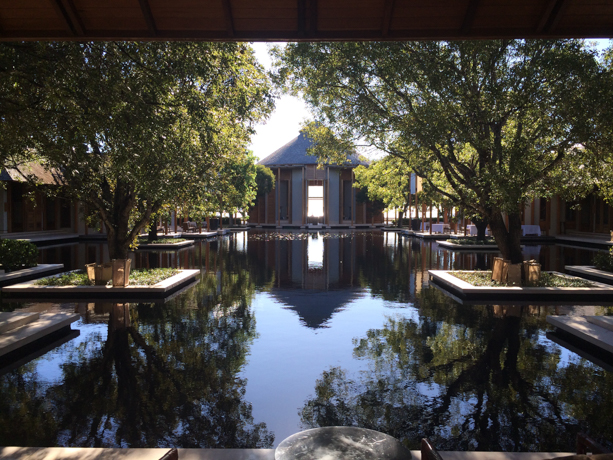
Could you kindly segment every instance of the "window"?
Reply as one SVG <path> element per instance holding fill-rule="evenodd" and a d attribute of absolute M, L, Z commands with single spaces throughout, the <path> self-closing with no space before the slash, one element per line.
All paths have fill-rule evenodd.
<path fill-rule="evenodd" d="M 324 214 L 323 186 L 323 185 L 308 185 L 308 217 L 322 217 Z M 310 183 L 315 182 L 323 182 L 321 181 L 310 181 Z"/>

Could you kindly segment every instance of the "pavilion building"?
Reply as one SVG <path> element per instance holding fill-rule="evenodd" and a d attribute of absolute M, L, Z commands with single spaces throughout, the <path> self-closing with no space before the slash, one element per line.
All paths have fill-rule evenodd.
<path fill-rule="evenodd" d="M 305 227 L 309 225 L 321 225 L 327 227 L 363 227 L 383 225 L 383 213 L 369 201 L 360 201 L 356 195 L 358 191 L 354 186 L 354 169 L 360 165 L 368 166 L 367 162 L 361 159 L 355 154 L 348 157 L 347 162 L 341 165 L 333 164 L 318 166 L 317 158 L 306 153 L 314 142 L 302 131 L 298 136 L 262 160 L 258 163 L 271 169 L 275 176 L 275 188 L 266 195 L 258 196 L 254 205 L 249 212 L 249 223 L 253 226 L 292 227 Z"/>

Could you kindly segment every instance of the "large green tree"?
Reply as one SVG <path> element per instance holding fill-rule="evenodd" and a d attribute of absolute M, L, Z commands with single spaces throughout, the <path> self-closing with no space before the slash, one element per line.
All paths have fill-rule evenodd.
<path fill-rule="evenodd" d="M 387 156 L 380 160 L 372 162 L 369 166 L 360 165 L 354 170 L 356 181 L 355 187 L 363 187 L 367 189 L 368 197 L 372 200 L 380 200 L 386 207 L 400 208 L 399 215 L 398 226 L 401 227 L 403 217 L 407 211 L 411 195 L 411 173 L 407 174 L 407 169 L 400 158 L 392 156 Z"/>
<path fill-rule="evenodd" d="M 537 196 L 549 196 L 570 185 L 569 176 L 577 179 L 585 152 L 580 146 L 589 144 L 596 136 L 593 112 L 602 89 L 602 70 L 595 53 L 579 40 L 498 40 L 486 41 L 375 43 L 296 43 L 276 52 L 277 79 L 290 91 L 301 94 L 314 109 L 318 123 L 311 125 L 312 136 L 318 141 L 320 157 L 327 159 L 335 158 L 335 151 L 345 151 L 359 139 L 405 161 L 407 175 L 414 171 L 438 193 L 470 214 L 486 219 L 504 257 L 515 263 L 522 261 L 520 243 L 522 210 L 526 202 Z"/>
<path fill-rule="evenodd" d="M 25 129 L 18 132 L 20 141 L 10 144 L 12 151 L 28 149 L 42 155 L 47 166 L 61 171 L 67 194 L 85 204 L 87 216 L 99 218 L 106 227 L 111 258 L 125 258 L 138 233 L 151 222 L 151 217 L 165 205 L 188 200 L 200 189 L 214 187 L 216 177 L 210 173 L 228 162 L 228 152 L 244 152 L 255 122 L 268 114 L 273 106 L 269 82 L 248 45 L 235 43 L 152 43 L 102 42 L 98 43 L 5 43 L 0 46 L 0 94 L 5 96 L 0 102 L 11 109 L 11 122 L 1 125 L 0 142 L 4 143 L 21 120 Z"/>

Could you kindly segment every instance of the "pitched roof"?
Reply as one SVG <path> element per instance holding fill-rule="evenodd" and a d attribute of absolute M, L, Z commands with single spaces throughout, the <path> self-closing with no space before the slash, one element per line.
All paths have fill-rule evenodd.
<path fill-rule="evenodd" d="M 283 308 L 291 310 L 298 314 L 301 322 L 307 327 L 312 329 L 316 329 L 329 327 L 327 323 L 330 321 L 334 314 L 345 309 L 349 303 L 359 298 L 363 295 L 362 291 L 345 289 L 324 291 L 314 290 L 310 290 L 305 294 L 303 290 L 287 289 L 272 289 L 270 293 L 285 306 Z"/>
<path fill-rule="evenodd" d="M 313 141 L 303 131 L 298 136 L 265 158 L 258 162 L 258 164 L 266 166 L 309 165 L 318 165 L 317 157 L 307 153 L 307 149 L 313 145 Z M 347 157 L 349 161 L 342 166 L 352 167 L 360 165 L 368 165 L 368 163 L 359 159 L 358 154 L 353 154 Z"/>
<path fill-rule="evenodd" d="M 61 175 L 56 169 L 49 169 L 37 162 L 29 162 L 15 168 L 6 168 L 0 170 L 0 181 L 6 181 L 27 182 L 27 176 L 34 176 L 37 182 L 48 185 L 60 185 L 62 182 Z"/>

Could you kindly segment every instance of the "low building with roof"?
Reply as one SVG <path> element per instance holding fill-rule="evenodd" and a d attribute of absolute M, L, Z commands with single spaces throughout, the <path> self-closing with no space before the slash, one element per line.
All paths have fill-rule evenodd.
<path fill-rule="evenodd" d="M 48 196 L 40 190 L 29 185 L 28 178 L 32 178 L 41 187 L 59 187 L 61 183 L 61 178 L 57 171 L 51 170 L 36 162 L 29 162 L 19 167 L 11 168 L 4 168 L 0 170 L 0 181 L 4 184 L 0 189 L 0 199 L 4 205 L 0 220 L 0 234 L 15 233 L 38 232 L 52 230 L 59 230 L 76 232 L 78 228 L 78 207 L 74 202 L 60 197 Z"/>
<path fill-rule="evenodd" d="M 275 188 L 268 194 L 257 197 L 255 204 L 249 211 L 249 224 L 257 226 L 292 227 L 304 227 L 315 224 L 331 227 L 347 227 L 383 225 L 383 212 L 369 201 L 360 201 L 357 196 L 358 191 L 354 186 L 354 169 L 361 164 L 367 167 L 368 163 L 355 154 L 348 157 L 347 162 L 341 165 L 331 164 L 318 167 L 317 158 L 306 153 L 314 142 L 302 131 L 298 136 L 262 160 L 258 163 L 271 169 L 275 176 Z"/>

